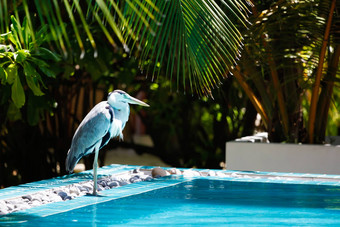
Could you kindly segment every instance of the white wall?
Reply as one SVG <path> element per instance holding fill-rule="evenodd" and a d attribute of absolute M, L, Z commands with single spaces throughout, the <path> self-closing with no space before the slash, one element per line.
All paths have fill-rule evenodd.
<path fill-rule="evenodd" d="M 265 171 L 266 172 L 285 172 L 308 173 L 333 174 L 340 174 L 340 146 L 307 145 L 288 144 L 262 143 L 232 142 L 227 142 L 226 147 L 226 168 L 229 170 Z"/>

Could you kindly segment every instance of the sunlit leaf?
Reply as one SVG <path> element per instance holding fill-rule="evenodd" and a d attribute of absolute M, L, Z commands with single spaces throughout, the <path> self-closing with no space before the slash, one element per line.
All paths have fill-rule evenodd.
<path fill-rule="evenodd" d="M 11 64 L 6 68 L 7 76 L 8 74 L 7 81 L 9 84 L 13 84 L 16 79 L 18 76 L 18 66 L 15 64 L 13 63 Z"/>
<path fill-rule="evenodd" d="M 16 76 L 12 85 L 12 91 L 11 96 L 12 100 L 16 107 L 20 109 L 25 103 L 25 95 L 24 90 L 19 77 L 17 76 Z"/>

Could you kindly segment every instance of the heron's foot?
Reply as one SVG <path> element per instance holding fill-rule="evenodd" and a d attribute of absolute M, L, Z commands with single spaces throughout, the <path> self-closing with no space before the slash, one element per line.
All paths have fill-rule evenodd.
<path fill-rule="evenodd" d="M 100 197 L 103 195 L 101 195 L 97 192 L 91 192 L 93 193 L 88 192 L 87 194 L 86 192 L 86 196 L 93 196 Z"/>

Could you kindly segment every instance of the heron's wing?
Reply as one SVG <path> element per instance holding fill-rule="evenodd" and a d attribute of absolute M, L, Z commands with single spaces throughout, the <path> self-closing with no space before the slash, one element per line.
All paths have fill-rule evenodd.
<path fill-rule="evenodd" d="M 74 167 L 81 158 L 93 152 L 95 145 L 99 143 L 102 144 L 103 137 L 105 137 L 105 140 L 109 140 L 111 136 L 106 136 L 109 131 L 112 122 L 114 117 L 114 113 L 107 102 L 104 101 L 99 103 L 88 113 L 79 126 L 76 131 L 74 135 L 72 140 L 71 147 L 67 155 L 66 164 L 66 170 L 69 172 L 73 171 Z"/>

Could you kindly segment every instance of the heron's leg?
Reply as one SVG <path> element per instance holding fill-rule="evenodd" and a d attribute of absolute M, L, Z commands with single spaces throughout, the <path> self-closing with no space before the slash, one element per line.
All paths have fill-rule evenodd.
<path fill-rule="evenodd" d="M 97 175 L 98 161 L 99 147 L 96 147 L 95 150 L 95 156 L 93 166 L 93 174 L 94 180 L 93 195 L 97 195 Z"/>

